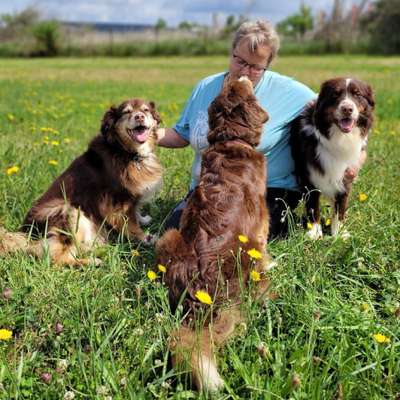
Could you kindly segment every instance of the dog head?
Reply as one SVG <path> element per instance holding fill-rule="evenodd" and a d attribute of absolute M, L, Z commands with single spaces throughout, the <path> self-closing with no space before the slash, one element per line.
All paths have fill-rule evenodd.
<path fill-rule="evenodd" d="M 142 153 L 153 149 L 156 139 L 156 129 L 161 120 L 160 116 L 156 110 L 154 102 L 146 102 L 141 99 L 133 99 L 122 102 L 118 107 L 112 106 L 105 114 L 102 120 L 101 127 L 101 132 L 109 143 L 116 144 L 120 146 L 126 151 L 130 153 Z"/>
<path fill-rule="evenodd" d="M 327 81 L 322 84 L 315 109 L 314 115 L 315 125 L 322 134 L 328 137 L 337 132 L 345 135 L 354 132 L 354 128 L 358 127 L 362 136 L 366 135 L 371 127 L 373 120 L 373 112 L 375 105 L 374 97 L 371 87 L 367 84 L 359 80 L 347 78 L 336 78 Z M 335 126 L 337 129 L 330 129 Z"/>
<path fill-rule="evenodd" d="M 268 120 L 268 114 L 258 103 L 253 91 L 253 87 L 251 82 L 247 77 L 243 77 L 238 80 L 229 80 L 225 83 L 221 92 L 210 105 L 208 110 L 209 120 L 209 126 L 208 141 L 211 144 L 221 141 L 240 139 L 246 142 L 252 146 L 256 146 L 259 144 L 263 128 L 263 124 Z"/>

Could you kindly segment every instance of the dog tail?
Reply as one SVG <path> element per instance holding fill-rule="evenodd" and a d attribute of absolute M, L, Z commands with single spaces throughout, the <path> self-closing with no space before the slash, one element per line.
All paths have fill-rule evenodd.
<path fill-rule="evenodd" d="M 41 257 L 43 253 L 43 246 L 41 241 L 32 240 L 25 234 L 21 232 L 10 232 L 0 226 L 0 255 L 4 255 L 14 253 L 20 251 L 36 257 Z"/>
<path fill-rule="evenodd" d="M 179 370 L 186 369 L 190 369 L 191 373 L 192 383 L 196 386 L 198 390 L 210 393 L 216 392 L 223 388 L 224 383 L 218 371 L 215 352 L 216 348 L 221 347 L 234 334 L 236 325 L 243 321 L 240 311 L 238 307 L 231 307 L 220 312 L 216 318 L 207 325 L 197 330 L 194 330 L 186 326 L 182 326 L 171 334 L 170 341 L 170 347 L 172 354 L 172 362 L 175 369 Z"/>

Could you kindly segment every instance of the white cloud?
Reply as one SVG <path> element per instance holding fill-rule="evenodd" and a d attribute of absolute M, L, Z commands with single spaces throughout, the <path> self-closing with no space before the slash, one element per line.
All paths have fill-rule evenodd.
<path fill-rule="evenodd" d="M 71 0 L 67 1 L 61 0 L 14 0 L 0 3 L 0 14 L 17 12 L 29 6 L 36 6 L 44 15 L 62 20 L 73 21 L 137 23 L 154 24 L 158 18 L 164 18 L 169 26 L 175 26 L 184 20 L 206 24 L 211 24 L 213 14 L 219 15 L 220 23 L 223 23 L 228 15 L 233 15 L 237 16 L 245 14 L 253 19 L 259 18 L 268 19 L 274 22 L 278 22 L 287 16 L 296 12 L 300 8 L 301 0 L 282 0 L 278 2 L 274 0 L 216 0 L 156 0 L 144 2 L 143 0 Z M 329 12 L 333 4 L 332 0 L 304 0 L 305 4 L 311 6 L 313 10 L 323 9 Z M 357 2 L 361 0 L 347 0 L 347 6 L 353 2 Z"/>

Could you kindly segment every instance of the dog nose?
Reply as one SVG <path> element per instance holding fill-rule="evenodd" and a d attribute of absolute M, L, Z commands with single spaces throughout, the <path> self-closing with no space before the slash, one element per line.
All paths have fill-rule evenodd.
<path fill-rule="evenodd" d="M 348 105 L 343 105 L 341 106 L 341 110 L 342 114 L 346 115 L 348 116 L 352 114 L 354 109 L 352 105 L 350 105 L 346 104 Z"/>
<path fill-rule="evenodd" d="M 144 114 L 139 113 L 137 114 L 136 114 L 134 118 L 135 118 L 135 121 L 139 122 L 143 122 L 145 118 Z"/>

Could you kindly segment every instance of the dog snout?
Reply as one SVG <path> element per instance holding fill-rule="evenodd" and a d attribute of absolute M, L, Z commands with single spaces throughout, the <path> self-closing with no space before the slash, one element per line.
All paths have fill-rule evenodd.
<path fill-rule="evenodd" d="M 139 123 L 143 123 L 145 120 L 145 115 L 142 113 L 138 113 L 134 115 L 135 122 Z"/>
<path fill-rule="evenodd" d="M 340 108 L 342 115 L 347 116 L 347 117 L 352 115 L 354 110 L 354 106 L 350 104 L 342 104 Z"/>

